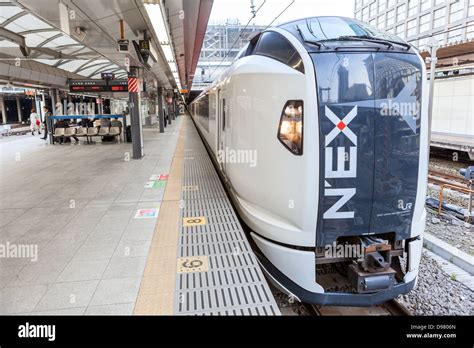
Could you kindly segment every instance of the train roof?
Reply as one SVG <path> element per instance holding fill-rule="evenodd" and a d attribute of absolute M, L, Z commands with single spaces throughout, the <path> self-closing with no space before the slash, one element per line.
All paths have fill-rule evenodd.
<path fill-rule="evenodd" d="M 290 33 L 298 39 L 305 47 L 309 53 L 315 53 L 337 51 L 344 48 L 351 49 L 366 49 L 381 51 L 398 52 L 416 54 L 417 50 L 416 48 L 402 39 L 394 35 L 387 32 L 381 31 L 365 23 L 352 18 L 336 16 L 319 16 L 298 19 L 283 23 L 276 27 Z M 209 86 L 203 90 L 201 94 L 194 99 L 195 102 L 206 95 L 218 82 L 222 77 L 221 75 Z M 272 27 L 263 31 L 271 31 Z M 255 36 L 262 34 L 259 31 Z"/>
<path fill-rule="evenodd" d="M 413 46 L 397 36 L 387 32 L 380 30 L 365 23 L 352 18 L 333 16 L 322 16 L 318 17 L 311 17 L 294 20 L 281 24 L 277 28 L 290 32 L 307 47 L 308 51 L 316 51 L 315 47 L 321 48 L 322 45 L 326 49 L 336 45 L 341 47 L 348 46 L 353 46 L 355 41 L 361 46 L 370 46 L 375 44 L 386 43 L 387 49 L 407 51 L 411 50 Z"/>

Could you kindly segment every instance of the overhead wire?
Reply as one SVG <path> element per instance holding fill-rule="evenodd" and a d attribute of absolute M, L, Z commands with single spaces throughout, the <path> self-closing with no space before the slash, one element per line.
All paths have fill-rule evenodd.
<path fill-rule="evenodd" d="M 242 33 L 247 29 L 251 22 L 256 16 L 260 10 L 264 5 L 266 2 L 266 0 L 264 0 L 257 10 L 253 11 L 252 10 L 253 14 L 245 26 L 241 31 L 241 32 L 228 51 L 227 51 L 222 59 L 219 63 L 212 71 L 209 75 L 210 79 L 213 75 L 226 59 L 227 58 L 229 54 L 235 46 L 235 45 L 242 36 Z M 266 26 L 264 30 L 268 29 L 275 21 L 279 18 L 294 4 L 295 0 L 293 0 Z"/>
<path fill-rule="evenodd" d="M 257 10 L 252 11 L 252 15 L 253 14 L 239 35 L 234 41 L 230 49 L 225 52 L 224 56 L 219 63 L 212 71 L 209 75 L 210 78 L 222 64 L 225 61 L 229 54 L 235 46 L 235 45 L 242 36 L 242 33 L 247 29 L 251 22 L 256 16 L 260 10 L 265 4 L 267 0 L 264 0 Z"/>
<path fill-rule="evenodd" d="M 264 30 L 268 29 L 276 20 L 292 6 L 295 1 L 296 0 L 292 0 L 292 2 L 279 13 L 278 16 L 275 17 L 267 26 Z"/>

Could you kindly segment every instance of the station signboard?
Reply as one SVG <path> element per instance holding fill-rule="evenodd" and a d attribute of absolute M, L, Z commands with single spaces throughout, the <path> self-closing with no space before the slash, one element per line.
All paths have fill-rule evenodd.
<path fill-rule="evenodd" d="M 112 92 L 128 92 L 128 81 L 126 80 L 112 80 L 108 82 L 109 91 Z"/>
<path fill-rule="evenodd" d="M 128 92 L 128 80 L 101 80 L 97 79 L 95 80 L 70 80 L 69 84 L 70 88 L 70 92 L 80 93 L 83 92 Z"/>
<path fill-rule="evenodd" d="M 110 72 L 105 72 L 101 73 L 101 78 L 105 80 L 111 80 L 115 79 L 115 74 Z"/>
<path fill-rule="evenodd" d="M 104 92 L 108 91 L 107 81 L 103 80 L 71 80 L 70 83 L 70 91 L 73 92 Z"/>

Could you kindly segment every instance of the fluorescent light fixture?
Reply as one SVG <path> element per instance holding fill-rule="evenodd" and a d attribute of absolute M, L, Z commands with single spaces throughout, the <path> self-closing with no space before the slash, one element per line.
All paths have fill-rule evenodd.
<path fill-rule="evenodd" d="M 178 71 L 177 65 L 173 62 L 171 63 L 169 63 L 171 69 L 173 73 L 175 72 L 179 72 Z"/>
<path fill-rule="evenodd" d="M 167 44 L 170 42 L 166 25 L 162 13 L 161 9 L 159 4 L 145 4 L 145 8 L 152 22 L 153 27 L 158 37 L 158 42 L 159 40 L 160 45 Z"/>
<path fill-rule="evenodd" d="M 168 62 L 173 61 L 174 61 L 174 56 L 170 45 L 162 45 L 163 52 L 165 56 L 165 58 Z"/>
<path fill-rule="evenodd" d="M 66 5 L 60 0 L 59 3 L 59 11 L 60 27 L 63 32 L 68 36 L 70 36 L 70 32 L 69 15 L 69 11 Z"/>
<path fill-rule="evenodd" d="M 145 3 L 144 5 L 150 19 L 155 32 L 157 36 L 158 41 L 165 56 L 166 60 L 179 88 L 181 87 L 178 70 L 171 43 L 170 38 L 165 20 L 162 9 L 160 4 L 153 4 Z"/>

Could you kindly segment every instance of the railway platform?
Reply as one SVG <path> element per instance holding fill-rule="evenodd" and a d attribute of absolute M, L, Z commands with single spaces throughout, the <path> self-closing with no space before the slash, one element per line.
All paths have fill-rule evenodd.
<path fill-rule="evenodd" d="M 474 135 L 469 136 L 469 135 L 452 134 L 439 132 L 432 132 L 431 139 L 431 146 L 436 147 L 443 149 L 447 149 L 451 150 L 456 151 L 466 152 L 471 160 L 474 160 Z"/>
<path fill-rule="evenodd" d="M 204 146 L 190 117 L 181 115 L 162 135 L 154 128 L 144 130 L 145 156 L 139 161 L 128 160 L 130 147 L 127 143 L 84 145 L 68 144 L 53 146 L 35 137 L 10 139 L 1 143 L 1 171 L 0 242 L 12 249 L 21 246 L 31 251 L 31 257 L 0 258 L 0 312 L 4 314 L 75 315 L 276 315 L 280 312 Z"/>
<path fill-rule="evenodd" d="M 192 314 L 221 315 L 277 315 L 279 311 L 242 228 L 221 183 L 217 173 L 193 123 L 189 117 L 184 117 L 170 174 L 170 183 L 165 192 L 163 210 L 171 214 L 158 222 L 151 248 L 152 253 L 156 252 L 156 263 L 154 258 L 154 254 L 150 254 L 135 310 L 135 314 L 169 314 L 182 315 Z M 152 272 L 158 264 L 163 266 L 160 271 Z M 179 218 L 176 222 L 176 213 L 179 208 Z"/>

